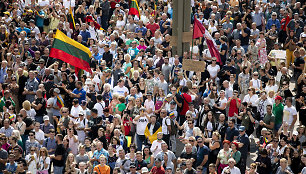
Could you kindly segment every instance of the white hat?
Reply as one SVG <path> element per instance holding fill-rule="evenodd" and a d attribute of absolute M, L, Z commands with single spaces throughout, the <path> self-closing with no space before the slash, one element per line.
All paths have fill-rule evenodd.
<path fill-rule="evenodd" d="M 297 131 L 293 131 L 293 135 L 297 136 L 298 134 L 298 132 Z"/>
<path fill-rule="evenodd" d="M 149 171 L 147 167 L 143 167 L 141 170 L 142 173 L 146 172 L 150 172 Z"/>
<path fill-rule="evenodd" d="M 85 82 L 85 85 L 91 85 L 92 83 L 91 79 L 87 78 Z"/>
<path fill-rule="evenodd" d="M 43 119 L 44 121 L 49 120 L 49 115 L 48 117 L 47 115 L 43 117 Z"/>
<path fill-rule="evenodd" d="M 115 7 L 120 7 L 120 4 L 116 4 Z"/>
<path fill-rule="evenodd" d="M 79 113 L 79 115 L 84 115 L 84 111 L 82 110 L 80 110 Z"/>
<path fill-rule="evenodd" d="M 60 92 L 61 91 L 57 88 L 55 88 L 54 91 L 55 92 L 59 94 Z"/>

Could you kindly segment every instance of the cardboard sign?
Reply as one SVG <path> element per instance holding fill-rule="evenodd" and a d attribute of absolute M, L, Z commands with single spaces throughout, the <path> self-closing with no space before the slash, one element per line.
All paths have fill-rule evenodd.
<path fill-rule="evenodd" d="M 286 59 L 286 51 L 284 50 L 271 50 L 269 54 L 269 56 L 277 59 Z"/>
<path fill-rule="evenodd" d="M 189 59 L 183 59 L 183 64 L 182 66 L 183 70 L 189 71 L 200 72 L 204 72 L 204 71 L 206 67 L 206 65 L 205 61 L 197 61 Z"/>

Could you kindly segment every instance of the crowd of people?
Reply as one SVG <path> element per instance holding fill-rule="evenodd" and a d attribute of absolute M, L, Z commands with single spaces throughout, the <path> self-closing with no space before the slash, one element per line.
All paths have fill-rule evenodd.
<path fill-rule="evenodd" d="M 138 0 L 139 15 L 129 15 L 129 0 L 24 0 L 1 0 L 0 5 L 0 52 L 1 56 L 0 83 L 0 174 L 63 174 L 111 174 L 166 174 L 199 174 L 306 174 L 306 97 L 306 51 L 305 1 L 297 0 L 215 0 L 211 1 L 191 0 L 191 29 L 195 17 L 212 36 L 221 58 L 212 57 L 204 38 L 195 39 L 192 47 L 181 55 L 173 55 L 171 43 L 174 0 Z M 80 71 L 76 76 L 74 67 L 63 61 L 48 56 L 57 30 L 61 31 L 69 37 L 89 48 L 92 54 L 90 61 L 92 72 Z M 183 59 L 206 62 L 202 72 L 186 71 L 182 69 Z M 254 160 L 250 154 L 251 150 L 258 157 Z"/>

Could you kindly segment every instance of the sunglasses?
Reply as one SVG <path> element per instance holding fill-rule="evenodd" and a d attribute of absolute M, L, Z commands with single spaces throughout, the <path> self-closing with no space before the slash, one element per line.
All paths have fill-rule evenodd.
<path fill-rule="evenodd" d="M 34 136 L 34 134 L 29 134 L 29 136 Z"/>
<path fill-rule="evenodd" d="M 50 133 L 55 133 L 55 131 L 50 131 Z"/>
<path fill-rule="evenodd" d="M 194 140 L 189 140 L 190 142 L 194 142 Z"/>
<path fill-rule="evenodd" d="M 62 113 L 67 113 L 67 111 L 63 111 Z"/>
<path fill-rule="evenodd" d="M 31 151 L 36 151 L 32 149 Z"/>

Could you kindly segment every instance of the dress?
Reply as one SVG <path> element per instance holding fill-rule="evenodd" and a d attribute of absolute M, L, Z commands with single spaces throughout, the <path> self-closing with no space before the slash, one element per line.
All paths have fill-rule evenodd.
<path fill-rule="evenodd" d="M 266 65 L 264 64 L 268 61 L 267 57 L 266 44 L 266 40 L 261 38 L 259 38 L 256 43 L 256 45 L 258 48 L 258 57 L 261 65 Z M 262 46 L 262 48 L 259 47 Z"/>

